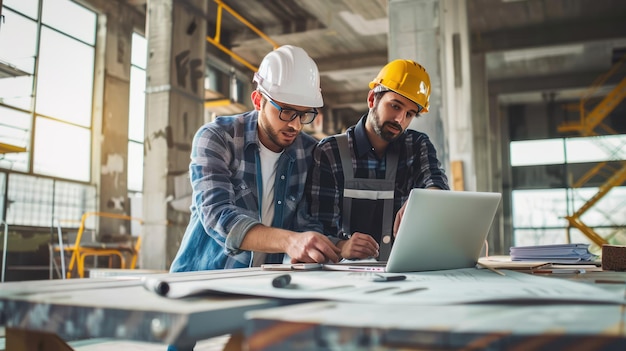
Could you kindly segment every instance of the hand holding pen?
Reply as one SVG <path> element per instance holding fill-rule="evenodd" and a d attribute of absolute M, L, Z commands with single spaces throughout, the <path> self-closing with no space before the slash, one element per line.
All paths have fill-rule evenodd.
<path fill-rule="evenodd" d="M 341 256 L 348 259 L 365 259 L 379 256 L 379 245 L 371 235 L 355 232 L 347 239 L 340 241 L 337 245 L 341 250 Z"/>

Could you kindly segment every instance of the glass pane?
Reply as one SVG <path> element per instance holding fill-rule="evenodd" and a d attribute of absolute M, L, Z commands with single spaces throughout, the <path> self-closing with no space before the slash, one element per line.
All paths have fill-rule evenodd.
<path fill-rule="evenodd" d="M 147 63 L 147 40 L 142 36 L 138 33 L 134 32 L 132 36 L 131 62 L 132 65 L 137 66 L 145 70 Z"/>
<path fill-rule="evenodd" d="M 21 77 L 9 78 L 4 78 L 0 79 L 0 103 L 26 110 L 31 110 L 32 100 L 33 76 L 19 76 Z"/>
<path fill-rule="evenodd" d="M 569 163 L 588 162 L 598 162 L 616 160 L 626 160 L 626 135 L 611 135 L 609 136 L 602 136 L 579 138 L 571 138 L 566 140 L 567 154 L 567 160 Z"/>
<path fill-rule="evenodd" d="M 615 226 L 619 225 L 626 226 L 626 187 L 622 187 L 613 188 L 581 216 L 581 219 L 585 225 L 592 227 L 601 226 Z M 599 188 L 583 188 L 572 190 L 572 197 L 574 201 L 574 210 L 581 208 L 588 200 L 598 193 Z"/>
<path fill-rule="evenodd" d="M 143 142 L 144 138 L 145 110 L 145 92 L 146 72 L 143 70 L 131 65 L 129 109 L 129 129 L 128 131 L 129 139 L 139 142 Z"/>
<path fill-rule="evenodd" d="M 83 44 L 44 27 L 42 33 L 38 82 L 36 101 L 36 109 L 37 113 L 52 117 L 87 127 L 91 125 L 94 58 L 94 48 Z"/>
<path fill-rule="evenodd" d="M 13 106 L 27 110 L 31 109 L 32 101 L 33 79 L 32 75 L 34 71 L 36 38 L 37 34 L 35 22 L 5 8 L 3 12 L 6 18 L 6 23 L 2 23 L 0 34 L 0 48 L 11 48 L 11 50 L 0 50 L 0 65 L 4 66 L 9 75 L 2 75 L 3 79 L 0 79 L 0 103 Z"/>
<path fill-rule="evenodd" d="M 37 19 L 38 13 L 37 8 L 38 10 L 38 4 L 39 0 L 5 0 L 1 3 L 5 6 L 9 7 L 34 19 Z M 2 10 L 3 14 L 6 11 Z"/>
<path fill-rule="evenodd" d="M 130 209 L 130 216 L 137 218 L 143 218 L 143 201 L 141 193 L 129 193 Z M 139 222 L 134 220 L 131 223 L 131 233 L 133 236 L 137 236 L 141 233 L 142 225 L 143 224 Z"/>
<path fill-rule="evenodd" d="M 129 142 L 128 147 L 128 189 L 132 191 L 142 191 L 143 187 L 143 144 L 134 142 Z"/>
<path fill-rule="evenodd" d="M 39 117 L 36 121 L 34 153 L 34 172 L 52 176 L 80 181 L 90 181 L 90 130 Z"/>
<path fill-rule="evenodd" d="M 546 164 L 560 164 L 564 163 L 564 148 L 562 139 L 549 139 L 547 140 L 515 141 L 510 143 L 510 150 L 511 166 L 543 165 Z"/>
<path fill-rule="evenodd" d="M 89 44 L 94 45 L 95 41 L 96 21 L 97 17 L 95 13 L 69 0 L 45 0 L 43 3 L 42 18 L 43 23 Z"/>
<path fill-rule="evenodd" d="M 30 74 L 34 72 L 34 61 L 36 49 L 37 29 L 36 21 L 31 20 L 5 8 L 2 13 L 5 17 L 5 23 L 2 23 L 0 34 L 0 48 L 11 48 L 11 50 L 4 50 L 0 51 L 0 59 L 18 69 Z"/>
<path fill-rule="evenodd" d="M 553 244 L 563 244 L 568 242 L 567 232 L 565 228 L 558 228 L 556 229 L 516 229 L 513 231 L 514 239 L 514 246 L 548 245 Z"/>
<path fill-rule="evenodd" d="M 595 228 L 595 232 L 604 238 L 612 245 L 626 245 L 626 228 L 622 227 L 614 227 L 610 228 Z M 601 251 L 601 247 L 598 247 L 598 251 Z M 583 235 L 582 233 L 579 235 Z"/>
<path fill-rule="evenodd" d="M 61 181 L 55 181 L 54 217 L 60 221 L 63 227 L 79 227 L 82 215 L 86 212 L 94 212 L 96 209 L 96 190 L 94 186 Z"/>
<path fill-rule="evenodd" d="M 12 172 L 9 176 L 7 201 L 8 199 L 7 216 L 6 222 L 12 225 L 42 226 L 49 227 L 52 223 L 52 214 L 53 180 L 49 179 L 18 174 Z"/>
<path fill-rule="evenodd" d="M 566 193 L 565 189 L 547 189 L 545 190 L 516 190 L 512 191 L 513 225 L 514 228 L 534 228 L 538 227 L 542 228 L 551 227 L 564 227 L 568 224 L 563 217 L 566 215 Z"/>
<path fill-rule="evenodd" d="M 16 110 L 0 106 L 0 142 L 21 147 L 29 147 L 29 134 L 31 122 L 31 117 L 29 114 Z"/>
<path fill-rule="evenodd" d="M 22 112 L 7 108 L 0 106 L 0 143 L 6 144 L 19 147 L 30 148 L 31 115 Z M 29 152 L 12 152 L 0 155 L 0 168 L 4 168 L 24 172 L 28 171 Z"/>

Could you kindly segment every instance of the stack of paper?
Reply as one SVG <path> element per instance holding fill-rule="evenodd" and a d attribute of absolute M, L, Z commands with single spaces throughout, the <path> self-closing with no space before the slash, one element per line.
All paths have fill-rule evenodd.
<path fill-rule="evenodd" d="M 587 262 L 595 260 L 597 256 L 589 252 L 589 244 L 576 243 L 578 244 L 562 244 L 548 245 L 526 246 L 510 247 L 510 256 L 513 261 L 547 261 L 553 263 L 564 263 Z"/>

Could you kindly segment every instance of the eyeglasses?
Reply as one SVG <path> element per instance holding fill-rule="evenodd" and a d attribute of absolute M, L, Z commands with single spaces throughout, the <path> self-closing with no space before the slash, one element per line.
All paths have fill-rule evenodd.
<path fill-rule="evenodd" d="M 296 117 L 300 117 L 300 123 L 305 124 L 309 124 L 313 122 L 316 117 L 318 113 L 317 109 L 314 109 L 314 111 L 298 111 L 293 109 L 283 108 L 276 103 L 270 99 L 266 97 L 269 102 L 279 111 L 279 119 L 283 121 L 288 122 L 293 121 Z"/>

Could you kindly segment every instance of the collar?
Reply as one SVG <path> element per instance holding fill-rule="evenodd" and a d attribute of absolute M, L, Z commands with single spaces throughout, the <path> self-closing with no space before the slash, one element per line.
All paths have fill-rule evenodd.
<path fill-rule="evenodd" d="M 244 149 L 246 149 L 252 145 L 253 145 L 257 148 L 259 147 L 258 144 L 258 110 L 253 110 L 243 114 L 244 124 L 245 122 L 244 133 L 244 142 L 245 144 Z"/>
<path fill-rule="evenodd" d="M 365 127 L 365 123 L 367 119 L 367 114 L 364 114 L 359 121 L 355 126 L 354 131 L 354 136 L 356 147 L 356 152 L 359 157 L 361 157 L 365 155 L 373 148 L 367 136 Z"/>

